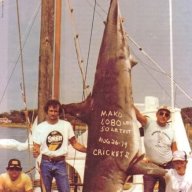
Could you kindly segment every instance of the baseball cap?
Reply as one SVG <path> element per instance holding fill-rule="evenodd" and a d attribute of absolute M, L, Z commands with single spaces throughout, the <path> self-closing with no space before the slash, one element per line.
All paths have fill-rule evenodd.
<path fill-rule="evenodd" d="M 165 110 L 169 112 L 170 114 L 171 112 L 171 108 L 169 106 L 163 105 L 159 107 L 158 110 L 158 111 L 163 110 Z"/>
<path fill-rule="evenodd" d="M 18 159 L 10 159 L 8 163 L 8 165 L 7 169 L 16 168 L 19 170 L 19 169 L 22 170 L 21 163 Z"/>
<path fill-rule="evenodd" d="M 173 156 L 172 161 L 177 161 L 178 160 L 183 161 L 187 160 L 187 156 L 185 151 L 175 151 L 174 153 L 173 151 Z"/>

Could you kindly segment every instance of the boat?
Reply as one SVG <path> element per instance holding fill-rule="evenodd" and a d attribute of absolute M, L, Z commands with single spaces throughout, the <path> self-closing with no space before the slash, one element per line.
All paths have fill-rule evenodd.
<path fill-rule="evenodd" d="M 80 174 L 79 172 L 79 175 L 81 175 L 81 181 L 83 177 L 83 173 Z M 190 149 L 187 148 L 187 151 L 190 151 Z M 71 162 L 75 161 L 72 159 Z M 154 107 L 152 111 L 154 112 Z M 147 113 L 147 111 L 143 111 Z M 69 161 L 69 164 L 70 164 L 70 161 Z M 82 171 L 84 168 L 82 168 Z M 134 28 L 133 26 L 132 28 Z M 41 104 L 41 106 L 43 105 Z M 80 163 L 82 165 L 82 163 Z M 96 4 L 99 5 L 99 4 Z M 84 159 L 83 159 L 84 162 Z M 76 169 L 76 170 L 78 170 Z M 141 48 L 140 48 L 141 49 Z M 68 69 L 67 70 L 68 70 Z M 165 100 L 164 100 L 165 101 Z M 162 102 L 162 101 L 161 101 Z M 84 157 L 83 157 L 84 158 Z M 69 159 L 70 160 L 70 159 Z M 75 160 L 76 161 L 76 160 Z"/>

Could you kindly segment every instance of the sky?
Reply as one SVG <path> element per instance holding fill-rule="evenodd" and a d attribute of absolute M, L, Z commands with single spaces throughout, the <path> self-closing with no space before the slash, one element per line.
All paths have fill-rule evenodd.
<path fill-rule="evenodd" d="M 132 78 L 133 98 L 136 103 L 143 103 L 146 96 L 154 96 L 159 98 L 160 104 L 164 104 L 171 105 L 171 100 L 170 73 L 170 32 L 169 23 L 170 19 L 169 10 L 169 0 L 119 0 L 120 8 L 124 22 L 124 26 L 129 38 L 129 46 L 138 63 L 132 70 Z M 77 61 L 77 57 L 74 44 L 73 35 L 74 31 L 79 37 L 81 56 L 84 61 L 84 70 L 87 65 L 87 85 L 89 85 L 91 91 L 93 86 L 96 64 L 104 28 L 104 22 L 106 19 L 110 0 L 97 0 L 94 15 L 94 0 L 71 0 L 71 6 L 74 10 L 73 20 L 69 15 L 67 1 L 63 1 L 62 18 L 61 67 L 61 91 L 60 99 L 61 103 L 69 103 L 82 101 L 82 80 Z M 0 1 L 0 75 L 1 79 L 0 84 L 0 112 L 23 109 L 24 107 L 20 85 L 22 82 L 22 76 L 21 63 L 19 59 L 19 40 L 16 1 L 8 0 Z M 173 36 L 173 70 L 174 80 L 177 84 L 174 88 L 174 96 L 175 106 L 181 108 L 192 106 L 191 98 L 192 94 L 191 83 L 192 85 L 191 70 L 192 53 L 191 55 L 192 43 L 192 4 L 190 0 L 172 0 L 173 14 L 172 13 Z M 20 25 L 23 49 L 24 74 L 27 103 L 27 108 L 37 108 L 38 72 L 40 30 L 41 0 L 19 0 L 19 9 Z"/>

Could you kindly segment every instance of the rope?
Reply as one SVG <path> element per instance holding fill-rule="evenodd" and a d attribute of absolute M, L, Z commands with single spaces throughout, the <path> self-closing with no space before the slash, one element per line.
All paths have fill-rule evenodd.
<path fill-rule="evenodd" d="M 21 65 L 22 73 L 22 78 L 23 92 L 23 99 L 26 105 L 26 97 L 25 84 L 24 69 L 23 58 L 23 54 L 22 50 L 23 52 L 22 48 L 21 37 L 20 22 L 19 11 L 19 7 L 18 0 L 16 0 L 17 8 L 17 15 L 18 25 L 19 39 L 20 54 Z"/>
<path fill-rule="evenodd" d="M 155 76 L 152 72 L 151 73 L 147 67 L 146 68 L 147 63 L 145 63 L 140 59 L 137 57 L 137 60 L 141 62 L 142 63 L 144 63 L 144 65 L 142 65 L 145 71 L 147 71 L 147 73 L 149 73 L 152 78 L 159 86 L 160 87 L 165 91 L 166 95 L 170 97 L 170 96 L 167 90 L 165 90 L 159 81 L 157 81 Z"/>
<path fill-rule="evenodd" d="M 171 76 L 162 69 L 162 67 L 160 67 L 160 65 L 147 54 L 142 48 L 142 47 L 137 44 L 131 37 L 127 35 L 130 40 L 139 50 L 140 51 L 144 54 L 143 55 L 147 57 L 152 63 L 156 65 L 156 66 L 160 71 L 161 72 L 165 75 L 170 79 L 171 79 Z M 174 78 L 173 81 L 175 85 L 188 99 L 192 101 L 192 97 L 188 94 L 187 93 L 182 87 L 178 85 L 178 82 L 177 84 Z"/>
<path fill-rule="evenodd" d="M 142 48 L 142 47 L 137 44 L 131 37 L 127 35 L 130 40 L 139 50 L 142 54 L 148 58 L 151 62 L 157 66 L 160 71 L 161 72 L 165 75 L 170 79 L 171 79 L 170 75 L 163 70 L 158 63 L 151 58 Z M 191 101 L 192 101 L 192 97 L 176 82 L 175 79 L 173 81 L 176 87 Z M 103 12 L 107 15 L 107 12 L 103 9 L 101 5 L 99 5 L 96 1 L 96 3 L 100 8 L 102 11 Z M 90 6 L 94 6 L 87 0 L 86 0 L 89 5 Z M 100 15 L 97 11 L 96 13 L 100 16 Z M 159 85 L 161 84 L 159 83 L 158 83 Z"/>
<path fill-rule="evenodd" d="M 137 44 L 129 35 L 128 37 L 134 45 L 138 48 L 141 53 L 145 56 L 153 63 L 157 66 L 161 73 L 165 75 L 170 79 L 171 79 L 171 76 L 162 69 L 157 62 L 152 59 L 142 48 L 142 47 Z M 192 97 L 180 86 L 176 83 L 175 78 L 173 81 L 176 87 L 191 101 L 192 99 Z M 148 72 L 158 85 L 163 89 L 163 88 L 159 81 L 156 80 L 155 76 L 151 73 L 150 72 L 147 67 L 146 68 L 143 64 L 144 69 Z M 170 97 L 170 95 L 164 88 L 165 93 Z M 100 6 L 99 6 L 102 10 L 102 11 L 106 13 L 107 16 L 107 12 L 103 11 L 102 7 Z M 87 0 L 88 4 L 91 6 L 92 6 L 90 2 Z M 176 88 L 175 90 L 175 98 L 176 96 Z M 176 99 L 175 101 L 175 102 L 178 107 L 177 101 L 176 103 Z M 189 119 L 189 116 L 185 114 L 185 117 L 186 115 Z M 98 11 L 97 13 L 100 17 L 101 18 L 100 14 L 98 14 Z M 170 82 L 169 85 L 171 88 Z"/>
<path fill-rule="evenodd" d="M 28 143 L 28 158 L 30 159 L 28 159 L 30 166 L 31 164 L 31 160 L 30 145 L 30 141 L 29 136 L 31 133 L 31 125 L 28 114 L 27 103 L 26 97 L 25 84 L 24 68 L 23 57 L 22 47 L 21 38 L 20 22 L 19 11 L 19 5 L 18 0 L 16 0 L 17 10 L 18 27 L 19 37 L 20 54 L 21 63 L 22 73 L 22 83 L 20 85 L 21 90 L 22 94 L 22 96 L 25 108 L 25 116 L 27 124 L 28 129 L 27 127 Z M 32 174 L 31 177 L 32 179 Z"/>
<path fill-rule="evenodd" d="M 92 40 L 93 28 L 94 21 L 96 8 L 96 0 L 95 1 L 94 8 L 92 21 L 91 30 L 90 38 L 89 42 L 89 46 L 87 60 L 86 69 L 85 80 L 87 78 L 87 74 L 89 61 L 89 59 L 91 44 Z"/>
<path fill-rule="evenodd" d="M 24 36 L 25 36 L 23 43 L 23 47 L 22 48 L 23 50 L 26 44 L 31 31 L 34 23 L 36 19 L 40 9 L 40 2 L 39 4 L 35 12 L 35 13 L 32 18 L 33 18 L 31 22 L 29 22 L 30 24 L 28 28 L 30 29 L 27 29 Z M 9 76 L 8 80 L 3 92 L 1 97 L 0 100 L 0 104 L 2 103 L 3 99 L 8 88 L 8 86 L 15 71 L 18 63 L 19 62 L 20 54 L 21 54 L 20 51 L 16 60 L 15 65 L 14 65 L 12 70 L 10 70 L 11 72 Z"/>
<path fill-rule="evenodd" d="M 97 7 L 99 7 L 102 12 L 103 12 L 105 16 L 107 15 L 107 11 L 97 2 L 96 3 Z M 103 21 L 106 19 L 101 15 L 103 14 L 100 14 L 96 9 L 96 12 L 99 18 Z M 95 6 L 91 3 L 93 2 L 91 2 L 87 0 L 86 0 L 88 4 L 91 8 Z"/>
<path fill-rule="evenodd" d="M 35 166 L 26 171 L 24 173 L 28 174 L 32 172 L 37 168 Z"/>
<path fill-rule="evenodd" d="M 74 10 L 71 5 L 70 0 L 67 1 L 67 2 L 69 10 L 71 21 L 72 22 L 73 34 L 75 46 L 77 57 L 79 68 L 80 70 L 83 83 L 83 98 L 87 97 L 88 95 L 87 89 L 88 87 L 86 84 L 86 77 L 83 67 L 84 61 L 81 55 L 81 52 L 79 40 L 79 35 L 76 31 L 74 14 Z"/>

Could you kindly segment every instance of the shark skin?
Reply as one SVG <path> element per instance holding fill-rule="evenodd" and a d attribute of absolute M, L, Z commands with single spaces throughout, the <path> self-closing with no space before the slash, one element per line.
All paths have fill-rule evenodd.
<path fill-rule="evenodd" d="M 123 27 L 122 20 L 119 9 L 118 0 L 111 0 L 110 6 L 104 32 L 96 69 L 95 78 L 92 94 L 84 102 L 77 104 L 62 104 L 65 112 L 70 113 L 85 121 L 88 125 L 88 139 L 83 192 L 118 192 L 122 191 L 125 182 L 128 175 L 139 174 L 146 174 L 163 175 L 167 172 L 155 164 L 144 162 L 143 157 L 139 152 L 140 136 L 134 109 L 134 104 L 132 95 L 131 74 L 131 69 L 136 63 L 130 53 L 126 36 Z"/>

